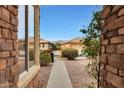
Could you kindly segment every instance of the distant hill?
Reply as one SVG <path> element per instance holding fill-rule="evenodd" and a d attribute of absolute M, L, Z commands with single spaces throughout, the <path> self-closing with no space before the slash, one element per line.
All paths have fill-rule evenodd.
<path fill-rule="evenodd" d="M 81 40 L 81 37 L 77 37 L 69 40 L 61 40 L 55 41 L 51 41 L 51 43 L 58 43 L 62 44 L 68 42 L 75 40 Z"/>
<path fill-rule="evenodd" d="M 57 41 L 51 41 L 51 43 L 57 43 L 61 44 L 68 41 L 69 40 L 59 40 Z"/>

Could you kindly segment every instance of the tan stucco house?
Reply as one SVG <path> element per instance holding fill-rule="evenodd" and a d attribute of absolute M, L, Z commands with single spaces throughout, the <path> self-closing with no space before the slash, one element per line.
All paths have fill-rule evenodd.
<path fill-rule="evenodd" d="M 81 51 L 83 46 L 81 40 L 81 38 L 79 37 L 72 39 L 63 43 L 61 43 L 61 49 L 70 48 L 72 48 L 77 49 L 79 54 L 81 54 Z"/>
<path fill-rule="evenodd" d="M 40 39 L 39 46 L 40 50 L 49 50 L 47 49 L 51 48 L 51 44 L 50 41 L 44 39 Z M 29 40 L 29 49 L 33 49 L 34 47 L 34 37 L 30 37 Z M 25 47 L 25 43 L 24 39 L 19 39 L 18 41 L 20 42 L 18 44 L 20 49 L 23 49 Z"/>
<path fill-rule="evenodd" d="M 50 41 L 44 39 L 40 39 L 40 50 L 49 50 L 47 49 L 51 48 L 51 44 Z"/>

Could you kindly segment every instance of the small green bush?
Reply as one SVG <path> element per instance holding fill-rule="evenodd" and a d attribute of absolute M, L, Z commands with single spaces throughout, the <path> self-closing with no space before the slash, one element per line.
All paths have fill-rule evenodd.
<path fill-rule="evenodd" d="M 62 57 L 65 57 L 69 59 L 70 60 L 74 60 L 78 55 L 78 50 L 76 49 L 71 48 L 67 48 L 67 49 L 62 50 Z"/>
<path fill-rule="evenodd" d="M 40 52 L 40 64 L 41 66 L 45 66 L 52 62 L 50 54 L 46 52 Z"/>
<path fill-rule="evenodd" d="M 30 61 L 34 60 L 34 49 L 32 48 L 30 49 L 29 50 L 29 59 Z"/>

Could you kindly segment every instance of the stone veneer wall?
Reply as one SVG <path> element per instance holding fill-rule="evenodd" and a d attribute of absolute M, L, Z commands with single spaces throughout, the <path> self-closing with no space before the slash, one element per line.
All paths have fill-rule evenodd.
<path fill-rule="evenodd" d="M 39 70 L 35 77 L 32 79 L 26 87 L 27 88 L 41 88 L 42 84 L 41 77 L 41 70 Z"/>
<path fill-rule="evenodd" d="M 101 52 L 100 69 L 100 87 L 124 87 L 124 6 L 120 6 L 112 5 L 114 6 L 109 5 L 107 6 L 103 6 L 102 17 L 104 21 L 103 25 L 103 29 L 101 37 Z"/>
<path fill-rule="evenodd" d="M 17 20 L 18 12 L 18 6 L 0 6 L 0 87 L 17 87 L 17 82 L 19 78 L 18 69 L 17 58 L 16 53 L 17 55 L 17 34 L 18 18 Z"/>
<path fill-rule="evenodd" d="M 17 45 L 18 47 L 17 41 L 18 37 L 17 39 L 18 27 L 18 6 L 9 5 L 7 6 L 0 6 L 0 87 L 18 87 L 17 82 L 18 84 L 19 76 L 19 72 L 18 74 L 19 68 L 17 56 Z M 32 79 L 26 87 L 40 87 L 41 85 L 41 74 L 40 69 L 39 71 L 34 78 L 33 76 Z"/>

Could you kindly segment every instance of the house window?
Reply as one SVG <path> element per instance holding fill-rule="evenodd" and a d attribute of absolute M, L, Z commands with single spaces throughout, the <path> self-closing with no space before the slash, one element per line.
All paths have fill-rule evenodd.
<path fill-rule="evenodd" d="M 20 73 L 25 72 L 23 71 L 28 71 L 29 67 L 32 67 L 34 64 L 34 7 L 30 5 L 31 6 L 27 6 L 21 5 L 19 7 L 18 18 L 19 22 L 18 29 L 18 52 L 20 69 Z"/>
<path fill-rule="evenodd" d="M 35 64 L 34 61 L 34 7 L 31 5 L 29 5 L 28 8 L 28 26 L 29 38 L 28 36 L 29 40 L 29 67 L 33 66 Z"/>
<path fill-rule="evenodd" d="M 20 6 L 19 7 L 19 11 L 18 18 L 19 22 L 18 27 L 18 59 L 20 67 L 20 71 L 19 72 L 21 73 L 26 70 L 26 63 L 25 65 L 26 57 L 26 53 L 25 49 L 26 51 L 25 43 L 26 45 L 25 31 L 25 7 L 26 6 L 22 5 Z"/>
<path fill-rule="evenodd" d="M 44 47 L 44 42 L 42 45 L 43 49 Z"/>

